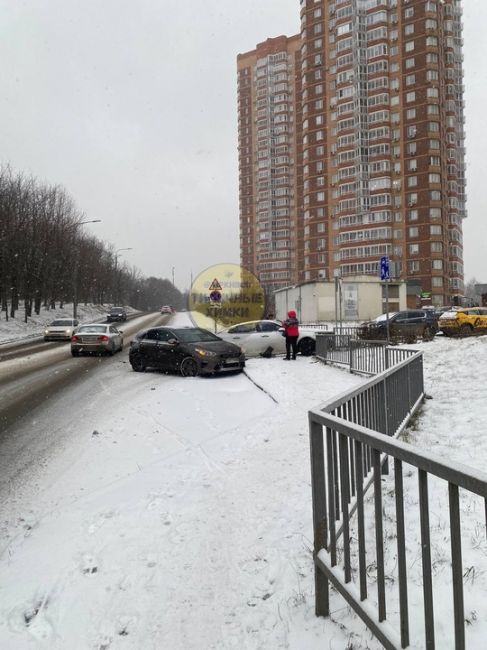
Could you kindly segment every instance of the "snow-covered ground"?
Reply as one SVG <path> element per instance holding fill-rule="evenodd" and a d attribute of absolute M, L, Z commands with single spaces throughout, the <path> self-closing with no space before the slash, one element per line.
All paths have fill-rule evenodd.
<path fill-rule="evenodd" d="M 338 595 L 333 597 L 331 620 L 314 617 L 311 508 L 307 409 L 364 381 L 360 378 L 305 357 L 286 364 L 279 358 L 249 360 L 246 375 L 211 378 L 185 378 L 157 373 L 133 374 L 125 353 L 96 366 L 85 381 L 50 400 L 47 406 L 21 421 L 3 445 L 0 460 L 0 555 L 0 649 L 17 650 L 36 648 L 71 650 L 277 650 L 364 650 L 381 648 Z M 409 434 L 411 443 L 483 469 L 487 454 L 486 417 L 487 337 L 454 341 L 438 337 L 431 343 L 416 346 L 424 351 L 426 390 L 433 399 L 427 400 L 420 420 Z M 478 533 L 484 514 L 472 512 L 467 527 L 467 582 L 478 602 L 475 608 L 467 595 L 466 613 L 469 618 L 469 647 L 480 650 L 487 631 L 486 613 L 480 597 L 487 587 L 486 536 Z M 442 533 L 435 547 L 438 571 L 448 574 L 449 532 L 440 521 L 446 511 L 438 501 L 438 530 Z M 440 626 L 451 625 L 439 607 Z M 411 602 L 411 610 L 422 614 L 421 602 Z M 187 315 L 179 314 L 175 322 L 187 322 Z"/>

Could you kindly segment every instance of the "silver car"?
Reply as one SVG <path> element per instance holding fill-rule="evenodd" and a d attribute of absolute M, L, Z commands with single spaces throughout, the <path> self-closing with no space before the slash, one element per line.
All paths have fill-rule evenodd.
<path fill-rule="evenodd" d="M 77 320 L 65 318 L 55 320 L 49 325 L 48 325 L 44 331 L 44 341 L 65 340 L 70 340 L 75 332 L 79 324 Z"/>
<path fill-rule="evenodd" d="M 122 331 L 118 330 L 114 325 L 94 323 L 80 326 L 71 339 L 71 354 L 75 357 L 82 353 L 99 353 L 112 355 L 123 349 L 123 342 Z"/>

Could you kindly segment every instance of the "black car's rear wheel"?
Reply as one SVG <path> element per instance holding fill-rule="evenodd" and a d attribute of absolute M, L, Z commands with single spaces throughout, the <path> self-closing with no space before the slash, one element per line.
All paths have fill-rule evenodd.
<path fill-rule="evenodd" d="M 432 327 L 428 326 L 424 328 L 423 335 L 423 339 L 426 341 L 432 341 L 436 333 L 435 329 Z"/>
<path fill-rule="evenodd" d="M 193 377 L 198 375 L 199 371 L 198 365 L 196 361 L 191 357 L 187 357 L 182 360 L 180 367 L 180 372 L 183 377 Z"/>
<path fill-rule="evenodd" d="M 142 358 L 140 355 L 133 355 L 130 359 L 130 361 L 132 368 L 135 372 L 144 372 L 146 368 L 146 367 Z"/>
<path fill-rule="evenodd" d="M 80 354 L 78 350 L 72 350 L 71 353 L 73 357 L 78 357 L 79 355 Z"/>
<path fill-rule="evenodd" d="M 304 356 L 311 356 L 315 351 L 315 341 L 311 338 L 303 338 L 299 343 L 298 349 L 300 353 Z"/>

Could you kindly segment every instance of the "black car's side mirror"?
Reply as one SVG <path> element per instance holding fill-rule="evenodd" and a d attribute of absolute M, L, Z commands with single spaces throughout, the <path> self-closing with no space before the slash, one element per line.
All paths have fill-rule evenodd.
<path fill-rule="evenodd" d="M 176 345 L 178 344 L 178 340 L 174 338 L 172 338 L 168 340 L 168 343 L 171 345 Z"/>

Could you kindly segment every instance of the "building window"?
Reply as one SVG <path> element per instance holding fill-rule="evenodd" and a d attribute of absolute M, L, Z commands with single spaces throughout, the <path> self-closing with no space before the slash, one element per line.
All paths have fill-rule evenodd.
<path fill-rule="evenodd" d="M 419 244 L 409 244 L 408 248 L 409 250 L 409 254 L 411 255 L 415 255 L 419 254 Z"/>

